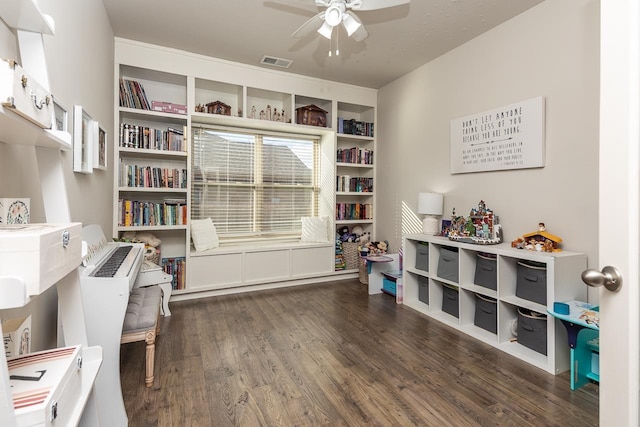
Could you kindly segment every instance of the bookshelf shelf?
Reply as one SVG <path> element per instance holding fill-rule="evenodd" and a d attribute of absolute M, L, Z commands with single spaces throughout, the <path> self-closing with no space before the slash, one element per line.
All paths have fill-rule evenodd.
<path fill-rule="evenodd" d="M 113 238 L 120 238 L 125 232 L 153 232 L 161 241 L 161 257 L 186 257 L 189 240 L 189 228 L 186 224 L 189 217 L 189 134 L 190 118 L 187 109 L 187 76 L 143 67 L 120 64 L 118 68 L 119 72 L 115 77 L 120 103 L 115 107 L 117 144 L 114 151 L 116 170 L 114 174 L 114 185 Z M 124 100 L 121 79 L 132 83 L 127 83 L 128 92 L 124 90 Z"/>
<path fill-rule="evenodd" d="M 141 157 L 148 158 L 146 157 L 159 158 L 169 158 L 173 157 L 178 158 L 187 158 L 187 153 L 183 151 L 164 150 L 144 149 L 120 147 L 121 156 L 136 157 Z"/>
<path fill-rule="evenodd" d="M 118 190 L 121 193 L 169 193 L 173 194 L 176 193 L 187 194 L 189 189 L 181 188 L 174 188 L 152 187 L 119 187 Z"/>
<path fill-rule="evenodd" d="M 337 102 L 336 131 L 336 228 L 359 226 L 375 240 L 374 232 L 375 220 L 375 159 L 374 155 L 376 143 L 374 128 L 376 114 L 375 107 L 350 103 Z M 339 191 L 357 188 L 358 185 L 364 185 L 370 191 Z"/>
<path fill-rule="evenodd" d="M 186 230 L 188 225 L 184 224 L 185 225 L 171 225 L 157 226 L 159 225 L 153 226 L 118 226 L 116 230 L 124 232 L 129 231 L 156 231 L 179 230 Z"/>

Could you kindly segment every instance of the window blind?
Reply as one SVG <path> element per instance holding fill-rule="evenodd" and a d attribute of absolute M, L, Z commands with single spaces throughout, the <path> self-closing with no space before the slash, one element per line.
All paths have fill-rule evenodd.
<path fill-rule="evenodd" d="M 205 128 L 194 129 L 192 151 L 193 166 L 191 215 L 193 220 L 211 217 L 221 238 L 270 238 L 299 235 L 301 230 L 300 216 L 313 216 L 317 214 L 319 159 L 319 140 L 292 135 L 276 135 Z"/>

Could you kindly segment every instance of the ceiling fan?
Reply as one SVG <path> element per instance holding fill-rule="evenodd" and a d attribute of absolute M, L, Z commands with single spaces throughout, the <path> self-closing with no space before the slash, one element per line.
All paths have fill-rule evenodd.
<path fill-rule="evenodd" d="M 292 33 L 291 37 L 303 37 L 315 30 L 330 41 L 334 27 L 342 24 L 348 35 L 356 41 L 362 41 L 369 35 L 361 21 L 352 10 L 359 10 L 364 11 L 381 9 L 405 4 L 410 2 L 410 0 L 314 0 L 316 5 L 328 8 L 306 21 L 305 23 Z"/>

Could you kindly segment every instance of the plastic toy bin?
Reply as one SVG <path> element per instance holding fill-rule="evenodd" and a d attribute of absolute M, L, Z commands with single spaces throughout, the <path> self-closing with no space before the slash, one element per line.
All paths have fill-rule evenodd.
<path fill-rule="evenodd" d="M 546 264 L 530 261 L 517 261 L 516 293 L 517 297 L 545 305 L 547 304 L 546 298 L 547 290 L 547 277 Z"/>

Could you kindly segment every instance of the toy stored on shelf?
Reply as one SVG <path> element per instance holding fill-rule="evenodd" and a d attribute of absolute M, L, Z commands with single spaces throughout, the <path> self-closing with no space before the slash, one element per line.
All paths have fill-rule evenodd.
<path fill-rule="evenodd" d="M 539 222 L 537 231 L 525 234 L 511 242 L 511 247 L 519 249 L 526 249 L 531 251 L 546 252 L 557 252 L 562 250 L 559 246 L 562 241 L 563 240 L 559 237 L 547 232 L 545 224 L 541 222 Z"/>
<path fill-rule="evenodd" d="M 480 200 L 477 208 L 472 208 L 468 217 L 457 216 L 454 208 L 452 212 L 452 217 L 450 225 L 447 231 L 450 240 L 459 241 L 466 243 L 481 244 L 497 244 L 502 242 L 502 231 L 499 219 L 492 210 L 487 208 L 484 201 Z"/>

